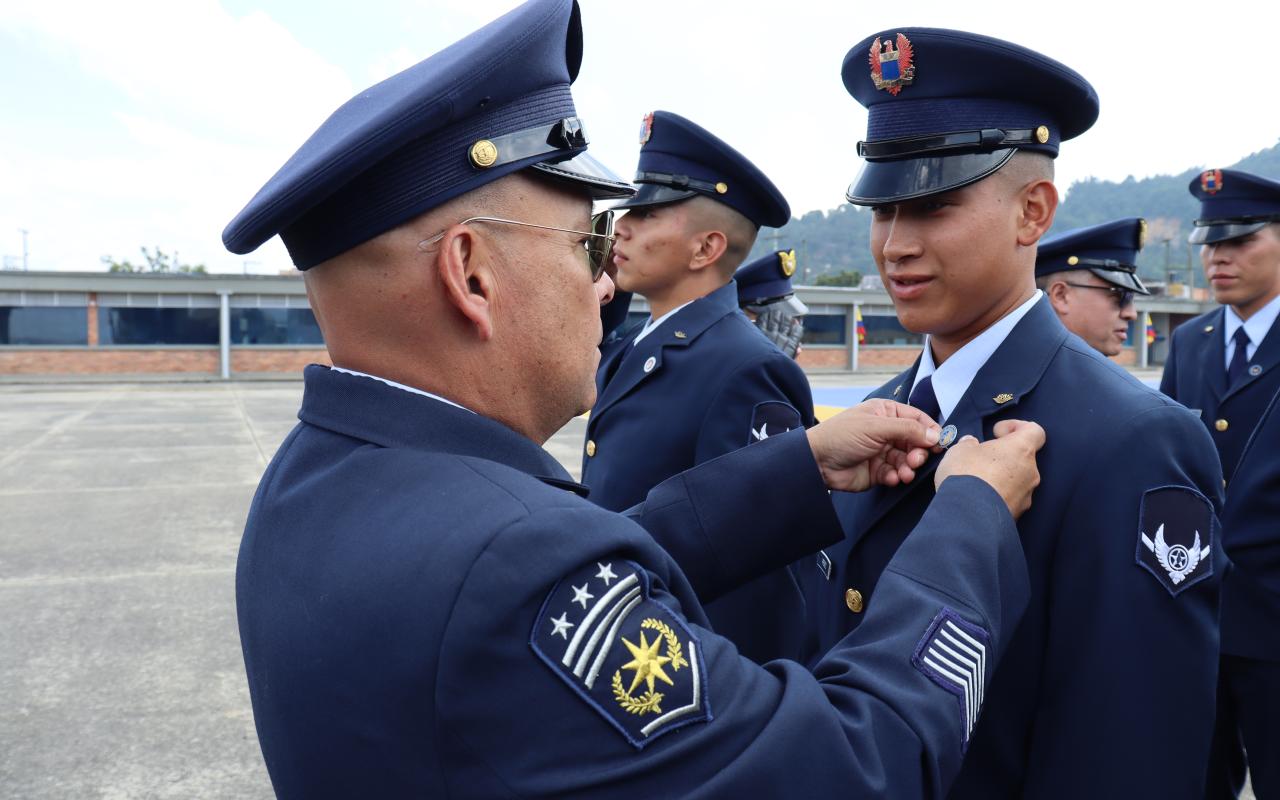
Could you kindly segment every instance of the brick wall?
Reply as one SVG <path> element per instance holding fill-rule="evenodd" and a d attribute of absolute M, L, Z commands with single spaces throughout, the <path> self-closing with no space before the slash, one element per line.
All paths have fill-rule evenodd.
<path fill-rule="evenodd" d="M 217 348 L 184 349 L 121 349 L 92 347 L 68 349 L 0 349 L 0 375 L 139 374 L 190 374 L 201 373 L 215 375 L 220 372 L 220 356 Z M 328 353 L 322 348 L 266 350 L 232 348 L 232 372 L 296 374 L 308 363 L 329 363 Z"/>
<path fill-rule="evenodd" d="M 804 369 L 848 369 L 848 352 L 847 348 L 816 349 L 802 346 L 797 361 Z"/>

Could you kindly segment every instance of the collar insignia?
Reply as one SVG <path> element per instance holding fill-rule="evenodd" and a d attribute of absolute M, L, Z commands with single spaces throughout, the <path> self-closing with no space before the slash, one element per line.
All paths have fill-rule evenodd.
<path fill-rule="evenodd" d="M 997 395 L 993 398 L 994 402 L 1002 405 L 1011 401 L 1014 397 L 1014 395 L 1007 393 L 1002 393 Z"/>

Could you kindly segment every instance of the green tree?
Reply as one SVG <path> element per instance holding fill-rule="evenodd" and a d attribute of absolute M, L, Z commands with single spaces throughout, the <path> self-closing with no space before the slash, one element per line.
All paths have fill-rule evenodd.
<path fill-rule="evenodd" d="M 117 260 L 109 255 L 102 256 L 100 260 L 106 265 L 109 272 L 132 273 L 170 273 L 207 274 L 207 267 L 202 264 L 179 263 L 176 251 L 172 256 L 158 247 L 152 250 L 144 246 L 140 248 L 144 263 L 136 264 L 128 260 Z"/>
<path fill-rule="evenodd" d="M 856 270 L 846 270 L 838 273 L 826 274 L 819 275 L 814 282 L 817 286 L 835 286 L 856 287 L 860 285 L 862 278 L 862 273 Z"/>

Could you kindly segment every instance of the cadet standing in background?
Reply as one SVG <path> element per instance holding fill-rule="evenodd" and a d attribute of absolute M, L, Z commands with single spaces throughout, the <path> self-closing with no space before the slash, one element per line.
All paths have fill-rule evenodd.
<path fill-rule="evenodd" d="M 1258 800 L 1280 797 L 1280 599 L 1280 514 L 1274 494 L 1280 486 L 1280 438 L 1265 436 L 1254 428 L 1280 389 L 1280 327 L 1275 324 L 1280 311 L 1280 183 L 1236 170 L 1208 170 L 1191 181 L 1188 189 L 1202 204 L 1189 242 L 1200 245 L 1201 260 L 1214 297 L 1223 307 L 1185 322 L 1172 333 L 1161 390 L 1198 413 L 1217 446 L 1226 483 L 1227 507 L 1224 517 L 1224 546 L 1234 567 L 1223 580 L 1221 619 L 1221 671 L 1218 710 L 1207 798 L 1235 798 L 1244 782 L 1246 756 Z M 1247 445 L 1251 451 L 1248 459 L 1241 459 Z"/>
<path fill-rule="evenodd" d="M 618 289 L 646 297 L 651 318 L 603 344 L 596 383 L 599 395 L 588 420 L 582 474 L 592 501 L 610 510 L 623 510 L 642 500 L 651 488 L 675 474 L 736 449 L 815 422 L 808 379 L 798 365 L 763 336 L 739 310 L 733 274 L 749 252 L 761 225 L 780 227 L 790 219 L 790 208 L 780 191 L 754 164 L 712 133 L 679 115 L 657 110 L 643 118 L 636 195 L 617 206 L 628 213 L 619 219 L 613 258 Z M 785 567 L 707 605 L 714 628 L 737 643 L 744 654 L 758 661 L 801 653 L 803 603 L 792 573 Z"/>
<path fill-rule="evenodd" d="M 1119 355 L 1130 332 L 1130 325 L 1137 317 L 1135 294 L 1150 295 L 1136 273 L 1136 258 L 1145 242 L 1146 222 L 1140 218 L 1128 218 L 1073 230 L 1045 239 L 1039 243 L 1036 260 L 1036 285 L 1045 294 L 1064 326 L 1107 357 Z"/>
<path fill-rule="evenodd" d="M 808 313 L 808 308 L 795 294 L 791 280 L 796 270 L 795 250 L 778 250 L 744 265 L 735 272 L 734 279 L 737 285 L 739 306 L 756 327 L 785 354 L 792 358 L 798 358 L 804 329 L 803 317 Z"/>
<path fill-rule="evenodd" d="M 871 207 L 871 252 L 904 328 L 927 335 L 919 362 L 870 396 L 905 399 L 943 423 L 943 443 L 966 434 L 985 440 L 1000 421 L 1014 415 L 1038 421 L 1049 433 L 1035 507 L 1019 521 L 1032 578 L 1032 606 L 991 686 L 962 681 L 968 656 L 948 642 L 926 637 L 919 643 L 916 668 L 955 694 L 954 710 L 964 718 L 966 758 L 950 798 L 1054 800 L 1086 798 L 1201 798 L 1216 691 L 1218 586 L 1224 566 L 1216 514 L 1221 499 L 1221 476 L 1209 437 L 1187 410 L 1144 385 L 1067 331 L 1034 283 L 1036 246 L 1053 221 L 1059 197 L 1052 181 L 1059 143 L 1087 131 L 1099 114 L 1098 98 L 1088 81 L 1061 63 L 1012 43 L 958 31 L 911 28 L 887 31 L 856 44 L 844 61 L 844 85 L 869 112 L 867 138 L 857 146 L 866 163 L 846 194 L 851 203 Z M 836 498 L 847 538 L 799 571 L 820 652 L 876 613 L 887 564 L 932 499 L 926 483 Z"/>

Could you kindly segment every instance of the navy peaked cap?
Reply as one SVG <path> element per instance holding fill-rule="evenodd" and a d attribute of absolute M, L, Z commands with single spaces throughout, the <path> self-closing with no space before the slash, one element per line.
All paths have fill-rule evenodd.
<path fill-rule="evenodd" d="M 848 92 L 869 111 L 867 136 L 857 147 L 866 164 L 846 193 L 850 202 L 861 206 L 901 201 L 959 188 L 990 175 L 1006 163 L 1019 148 L 1056 157 L 1060 142 L 1078 136 L 1095 123 L 1100 103 L 1092 86 L 1080 75 L 1059 62 L 1021 46 L 978 34 L 934 28 L 902 28 L 872 35 L 853 47 L 845 57 L 841 73 Z"/>
<path fill-rule="evenodd" d="M 794 250 L 777 250 L 742 266 L 733 274 L 737 285 L 739 305 L 759 305 L 794 293 L 791 279 L 796 269 L 796 258 Z"/>
<path fill-rule="evenodd" d="M 1247 235 L 1261 229 L 1271 222 L 1280 221 L 1280 183 L 1241 171 L 1226 169 L 1212 169 L 1203 172 L 1191 181 L 1189 190 L 1201 203 L 1200 213 L 1189 239 L 1190 244 L 1211 244 Z"/>
<path fill-rule="evenodd" d="M 578 71 L 583 53 L 580 14 L 576 0 L 532 0 L 431 57 L 358 94 L 333 113 L 225 228 L 222 241 L 231 252 L 245 254 L 279 233 L 297 267 L 306 270 L 451 199 L 518 170 L 531 167 L 548 176 L 576 184 L 593 197 L 626 197 L 633 193 L 631 186 L 585 153 L 588 141 L 569 88 Z"/>
<path fill-rule="evenodd" d="M 691 121 L 672 112 L 654 111 L 643 118 L 641 134 L 641 148 L 635 180 L 639 189 L 635 196 L 617 207 L 630 208 L 671 203 L 701 194 L 733 208 L 758 226 L 780 227 L 790 221 L 790 208 L 784 196 L 765 174 L 743 155 L 715 135 Z"/>
<path fill-rule="evenodd" d="M 1112 284 L 1144 295 L 1150 293 L 1135 273 L 1137 254 L 1145 244 L 1146 224 L 1144 219 L 1132 217 L 1068 231 L 1042 240 L 1038 246 L 1035 274 L 1039 277 L 1067 270 L 1087 269 L 1100 278 Z"/>

